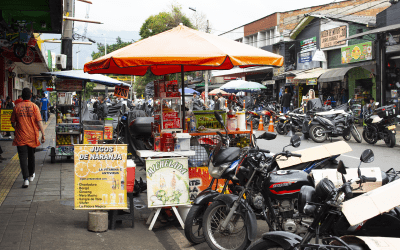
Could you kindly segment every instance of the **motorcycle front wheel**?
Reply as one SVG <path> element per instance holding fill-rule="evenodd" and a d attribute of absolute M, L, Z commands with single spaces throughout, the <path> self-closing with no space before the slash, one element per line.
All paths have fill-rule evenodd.
<path fill-rule="evenodd" d="M 204 215 L 203 220 L 203 229 L 205 238 L 207 243 L 211 249 L 216 250 L 238 250 L 247 249 L 251 242 L 248 238 L 248 234 L 246 226 L 245 217 L 244 213 L 238 209 L 229 222 L 224 230 L 221 229 L 221 225 L 224 221 L 229 212 L 229 208 L 226 204 L 221 201 L 216 200 L 207 209 Z"/>
<path fill-rule="evenodd" d="M 388 147 L 393 148 L 395 146 L 396 142 L 395 134 L 390 131 L 389 132 L 388 138 L 385 141 L 385 143 Z"/>
<path fill-rule="evenodd" d="M 206 206 L 197 205 L 193 205 L 189 211 L 186 218 L 185 223 L 185 227 L 184 229 L 185 235 L 188 241 L 195 244 L 199 244 L 205 241 L 202 225 L 202 220 L 205 210 Z"/>
<path fill-rule="evenodd" d="M 278 134 L 282 135 L 286 135 L 288 132 L 286 128 L 285 123 L 279 122 L 278 122 L 276 126 L 276 130 Z"/>
<path fill-rule="evenodd" d="M 263 239 L 260 239 L 256 241 L 247 249 L 250 250 L 282 250 L 285 248 L 283 248 L 278 244 L 274 242 L 270 241 L 267 241 Z"/>
<path fill-rule="evenodd" d="M 322 133 L 320 132 L 327 130 L 324 127 L 318 124 L 316 125 L 311 126 L 309 136 L 310 134 L 311 139 L 315 142 L 320 143 L 324 142 L 327 138 L 327 134 L 326 133 Z"/>
<path fill-rule="evenodd" d="M 351 137 L 351 133 L 347 134 L 349 135 L 344 135 L 343 137 L 345 141 L 350 141 Z"/>
<path fill-rule="evenodd" d="M 370 144 L 374 144 L 378 141 L 375 139 L 370 137 L 368 132 L 364 129 L 362 135 L 365 141 Z"/>
<path fill-rule="evenodd" d="M 363 142 L 362 141 L 362 139 L 361 135 L 357 129 L 354 124 L 353 124 L 351 128 L 351 133 L 354 139 L 359 143 Z"/>

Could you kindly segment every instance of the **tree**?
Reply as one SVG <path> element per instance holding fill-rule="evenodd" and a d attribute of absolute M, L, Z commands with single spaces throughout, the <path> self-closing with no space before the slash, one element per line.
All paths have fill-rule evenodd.
<path fill-rule="evenodd" d="M 121 38 L 118 36 L 116 39 L 116 43 L 112 44 L 107 44 L 107 53 L 110 53 L 114 51 L 127 46 L 135 42 L 133 39 L 131 42 L 123 42 Z M 105 55 L 105 48 L 104 44 L 100 43 L 97 43 L 97 46 L 98 52 L 94 52 L 94 50 L 91 55 L 93 60 Z"/>
<path fill-rule="evenodd" d="M 194 28 L 189 18 L 184 15 L 181 10 L 181 6 L 177 5 L 171 5 L 171 12 L 160 12 L 159 14 L 148 17 L 142 25 L 140 29 L 139 35 L 141 36 L 141 40 L 176 27 L 181 23 L 187 27 Z"/>

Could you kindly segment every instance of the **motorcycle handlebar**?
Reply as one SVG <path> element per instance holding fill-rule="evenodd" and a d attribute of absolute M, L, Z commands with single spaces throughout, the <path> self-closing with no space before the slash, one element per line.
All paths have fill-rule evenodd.
<path fill-rule="evenodd" d="M 290 156 L 297 157 L 302 157 L 302 155 L 300 154 L 296 154 L 290 153 Z"/>
<path fill-rule="evenodd" d="M 259 149 L 259 152 L 268 153 L 269 155 L 270 151 L 269 150 Z"/>
<path fill-rule="evenodd" d="M 350 185 L 345 185 L 344 190 L 344 192 L 347 198 L 352 198 L 353 196 L 352 190 Z"/>
<path fill-rule="evenodd" d="M 224 139 L 223 134 L 222 136 L 222 132 L 221 134 L 218 130 L 216 133 L 222 138 L 220 139 Z"/>
<path fill-rule="evenodd" d="M 368 177 L 362 176 L 362 181 L 365 182 L 376 182 L 376 178 L 374 177 Z"/>

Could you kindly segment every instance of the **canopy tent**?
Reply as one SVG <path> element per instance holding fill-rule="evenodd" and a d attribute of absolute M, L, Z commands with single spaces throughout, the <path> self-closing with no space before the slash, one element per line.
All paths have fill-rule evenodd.
<path fill-rule="evenodd" d="M 217 89 L 215 89 L 209 92 L 209 95 L 218 95 L 216 94 L 221 93 L 223 95 L 228 95 L 230 94 L 224 91 L 219 88 Z"/>
<path fill-rule="evenodd" d="M 90 73 L 109 73 L 135 75 L 145 75 L 148 70 L 157 75 L 163 75 L 181 72 L 183 104 L 184 102 L 184 72 L 195 71 L 232 69 L 235 65 L 243 68 L 253 66 L 283 66 L 283 60 L 282 56 L 222 37 L 202 32 L 186 27 L 181 24 L 175 28 L 142 40 L 125 47 L 85 64 L 84 71 Z M 185 110 L 183 105 L 182 110 L 183 117 L 185 117 Z M 186 123 L 182 123 L 184 130 Z"/>
<path fill-rule="evenodd" d="M 78 79 L 82 80 L 96 83 L 104 85 L 111 87 L 117 86 L 121 86 L 130 87 L 130 85 L 125 83 L 106 76 L 99 74 L 91 74 L 85 73 L 81 70 L 70 70 L 68 71 L 47 72 L 41 74 L 43 75 L 50 75 L 55 76 L 59 78 L 63 78 Z"/>
<path fill-rule="evenodd" d="M 227 92 L 232 93 L 243 91 L 244 92 L 253 92 L 260 91 L 261 89 L 265 89 L 267 88 L 263 85 L 256 82 L 247 81 L 243 80 L 234 80 L 227 83 L 219 88 Z"/>

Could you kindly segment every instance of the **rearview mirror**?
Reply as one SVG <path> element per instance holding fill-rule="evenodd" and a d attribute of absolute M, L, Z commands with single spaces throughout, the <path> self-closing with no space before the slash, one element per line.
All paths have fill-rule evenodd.
<path fill-rule="evenodd" d="M 224 126 L 224 122 L 222 116 L 216 111 L 214 111 L 214 113 L 215 117 L 220 124 Z"/>
<path fill-rule="evenodd" d="M 291 145 L 296 148 L 300 146 L 301 144 L 301 138 L 297 135 L 293 135 L 290 140 Z"/>
<path fill-rule="evenodd" d="M 345 168 L 344 164 L 342 160 L 340 160 L 338 164 L 337 171 L 342 174 L 344 175 L 348 173 L 347 172 Z"/>
<path fill-rule="evenodd" d="M 362 154 L 360 158 L 360 162 L 361 161 L 365 163 L 369 163 L 374 161 L 374 154 L 372 150 L 370 149 L 366 149 Z"/>
<path fill-rule="evenodd" d="M 258 137 L 256 138 L 258 139 L 273 140 L 278 136 L 276 135 L 278 134 L 269 132 L 265 132 Z"/>

